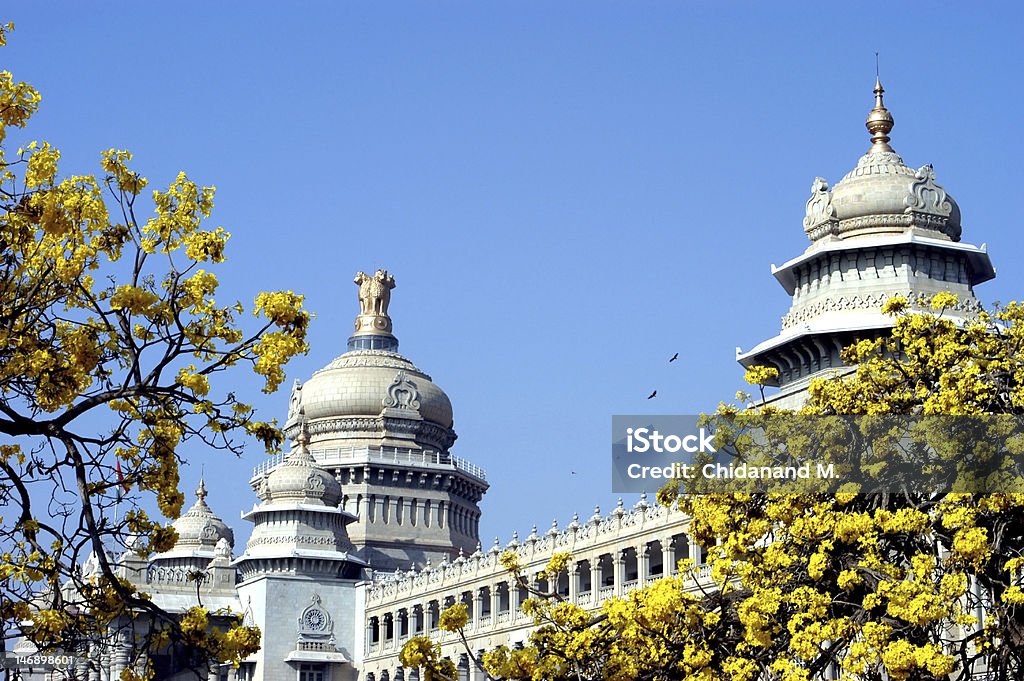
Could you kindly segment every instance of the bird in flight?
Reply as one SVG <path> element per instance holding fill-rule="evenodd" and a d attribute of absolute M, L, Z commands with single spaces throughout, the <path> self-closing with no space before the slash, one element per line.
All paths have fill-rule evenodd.
<path fill-rule="evenodd" d="M 669 359 L 669 363 L 673 362 L 677 360 L 679 356 L 678 352 L 677 352 Z"/>
<path fill-rule="evenodd" d="M 654 390 L 648 397 L 647 399 L 651 399 L 655 398 L 657 394 L 657 390 Z"/>

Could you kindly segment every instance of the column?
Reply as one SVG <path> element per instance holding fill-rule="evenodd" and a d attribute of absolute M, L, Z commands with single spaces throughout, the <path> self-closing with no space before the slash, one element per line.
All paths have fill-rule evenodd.
<path fill-rule="evenodd" d="M 595 556 L 590 558 L 591 580 L 592 604 L 596 606 L 600 601 L 600 594 L 603 583 L 603 571 L 601 563 L 600 556 Z"/>
<path fill-rule="evenodd" d="M 480 628 L 482 617 L 483 591 L 483 587 L 478 587 L 473 590 L 473 610 L 472 617 L 473 629 L 476 630 Z"/>
<path fill-rule="evenodd" d="M 490 589 L 491 603 L 490 607 L 491 623 L 492 627 L 496 629 L 500 605 L 500 585 L 504 582 L 500 582 L 491 585 Z"/>
<path fill-rule="evenodd" d="M 577 602 L 579 590 L 579 566 L 578 562 L 574 561 L 568 566 L 569 592 L 568 596 L 570 603 L 576 604 Z"/>
<path fill-rule="evenodd" d="M 636 547 L 638 579 L 638 587 L 642 588 L 646 584 L 649 577 L 649 547 L 647 543 L 643 543 Z"/>
<path fill-rule="evenodd" d="M 692 560 L 694 565 L 701 565 L 701 548 L 699 545 L 691 535 L 687 535 L 687 539 L 689 542 L 689 555 Z"/>
<path fill-rule="evenodd" d="M 615 549 L 613 553 L 613 567 L 614 589 L 614 595 L 619 596 L 623 595 L 624 591 L 625 573 L 625 563 L 624 550 L 620 549 Z"/>
<path fill-rule="evenodd" d="M 662 552 L 663 576 L 668 576 L 676 574 L 677 569 L 674 557 L 674 541 L 671 537 L 661 539 Z"/>

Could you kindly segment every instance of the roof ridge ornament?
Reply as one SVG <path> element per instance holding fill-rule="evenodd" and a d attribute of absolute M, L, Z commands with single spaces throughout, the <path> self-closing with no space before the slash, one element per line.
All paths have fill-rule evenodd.
<path fill-rule="evenodd" d="M 890 112 L 885 107 L 883 99 L 884 90 L 877 75 L 874 91 L 875 97 L 875 106 L 869 113 L 865 123 L 868 130 L 872 135 L 871 139 L 873 143 L 868 153 L 895 152 L 889 144 L 890 138 L 888 134 L 894 126 L 894 119 Z"/>

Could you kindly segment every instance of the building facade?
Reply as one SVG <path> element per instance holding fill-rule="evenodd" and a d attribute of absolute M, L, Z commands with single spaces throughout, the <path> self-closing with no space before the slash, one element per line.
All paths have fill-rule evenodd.
<path fill-rule="evenodd" d="M 479 503 L 489 486 L 484 470 L 451 452 L 456 439 L 451 402 L 429 376 L 400 353 L 387 308 L 395 281 L 386 271 L 356 275 L 360 307 L 346 352 L 293 388 L 285 429 L 294 444 L 291 451 L 256 468 L 251 479 L 256 504 L 243 517 L 254 525 L 248 545 L 236 552 L 232 532 L 208 506 L 202 483 L 193 506 L 174 524 L 180 537 L 174 549 L 147 562 L 129 552 L 119 558 L 121 572 L 153 595 L 158 606 L 181 612 L 201 600 L 207 607 L 228 607 L 262 629 L 262 648 L 237 670 L 226 667 L 217 672 L 222 678 L 250 681 L 392 681 L 418 678 L 418 671 L 403 669 L 397 656 L 405 639 L 423 633 L 437 637 L 466 680 L 484 678 L 455 636 L 438 631 L 439 613 L 456 602 L 468 605 L 467 639 L 473 652 L 526 642 L 532 622 L 518 610 L 525 595 L 498 561 L 503 550 L 515 551 L 533 583 L 590 609 L 673 572 L 681 558 L 703 565 L 706 552 L 688 537 L 688 517 L 641 499 L 633 508 L 618 507 L 520 537 L 503 546 L 479 545 Z M 768 365 L 779 370 L 778 391 L 770 399 L 781 407 L 799 407 L 811 378 L 844 369 L 838 353 L 853 340 L 885 333 L 892 323 L 879 309 L 894 294 L 912 300 L 946 290 L 958 294 L 959 302 L 951 314 L 963 318 L 980 309 L 973 287 L 995 276 L 986 250 L 961 242 L 960 208 L 939 183 L 930 164 L 912 170 L 889 144 L 894 119 L 884 105 L 882 84 L 875 82 L 875 104 L 866 121 L 871 145 L 852 170 L 832 187 L 822 178 L 814 179 L 802 226 L 810 242 L 805 252 L 772 271 L 793 301 L 777 335 L 736 356 L 743 366 Z M 95 651 L 79 677 L 97 681 L 116 679 L 127 663 L 131 637 L 123 633 Z M 555 551 L 573 553 L 569 572 L 550 585 L 536 577 Z M 153 660 L 159 678 L 192 678 L 193 673 L 172 659 Z M 202 574 L 198 587 L 188 576 Z"/>

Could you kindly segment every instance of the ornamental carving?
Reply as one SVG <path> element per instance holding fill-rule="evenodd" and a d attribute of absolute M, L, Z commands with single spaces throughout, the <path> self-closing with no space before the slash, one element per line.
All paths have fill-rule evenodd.
<path fill-rule="evenodd" d="M 820 299 L 799 309 L 786 314 L 782 319 L 782 328 L 787 329 L 808 321 L 827 312 L 870 309 L 877 310 L 894 294 L 887 292 L 880 292 L 872 294 L 864 294 L 851 296 L 831 297 Z M 981 303 L 972 298 L 958 300 L 956 304 L 948 309 L 966 314 L 972 314 L 981 311 Z M 928 305 L 912 303 L 913 307 L 927 310 Z"/>
<path fill-rule="evenodd" d="M 914 212 L 947 217 L 951 214 L 952 206 L 943 188 L 935 183 L 935 173 L 930 163 L 918 169 L 910 188 L 910 193 L 905 200 L 907 213 Z"/>
<path fill-rule="evenodd" d="M 290 399 L 287 421 L 290 422 L 299 417 L 302 412 L 302 383 L 296 379 L 293 384 Z"/>
<path fill-rule="evenodd" d="M 211 579 L 208 573 L 195 571 L 189 568 L 178 566 L 151 566 L 147 569 L 146 576 L 146 583 L 161 583 L 182 584 L 198 582 L 203 585 Z"/>
<path fill-rule="evenodd" d="M 328 612 L 322 607 L 321 600 L 318 594 L 314 594 L 309 605 L 301 613 L 297 621 L 297 632 L 300 640 L 311 638 L 320 639 L 329 638 L 333 639 L 333 621 Z"/>
<path fill-rule="evenodd" d="M 232 553 L 232 547 L 226 538 L 222 537 L 218 541 L 215 547 L 215 557 L 219 559 L 225 559 L 230 560 Z"/>
<path fill-rule="evenodd" d="M 383 400 L 383 406 L 386 408 L 395 408 L 413 410 L 418 410 L 420 406 L 418 389 L 415 383 L 408 377 L 404 371 L 399 371 L 392 383 L 387 390 L 387 395 Z"/>
<path fill-rule="evenodd" d="M 313 471 L 308 477 L 303 491 L 308 495 L 318 497 L 323 495 L 325 490 L 325 485 L 322 476 L 318 471 Z"/>
<path fill-rule="evenodd" d="M 818 176 L 811 185 L 811 195 L 806 204 L 806 210 L 803 222 L 805 231 L 813 238 L 818 238 L 832 231 L 826 228 L 819 230 L 815 228 L 824 223 L 834 223 L 836 219 L 836 209 L 832 202 L 832 197 L 827 181 Z"/>

